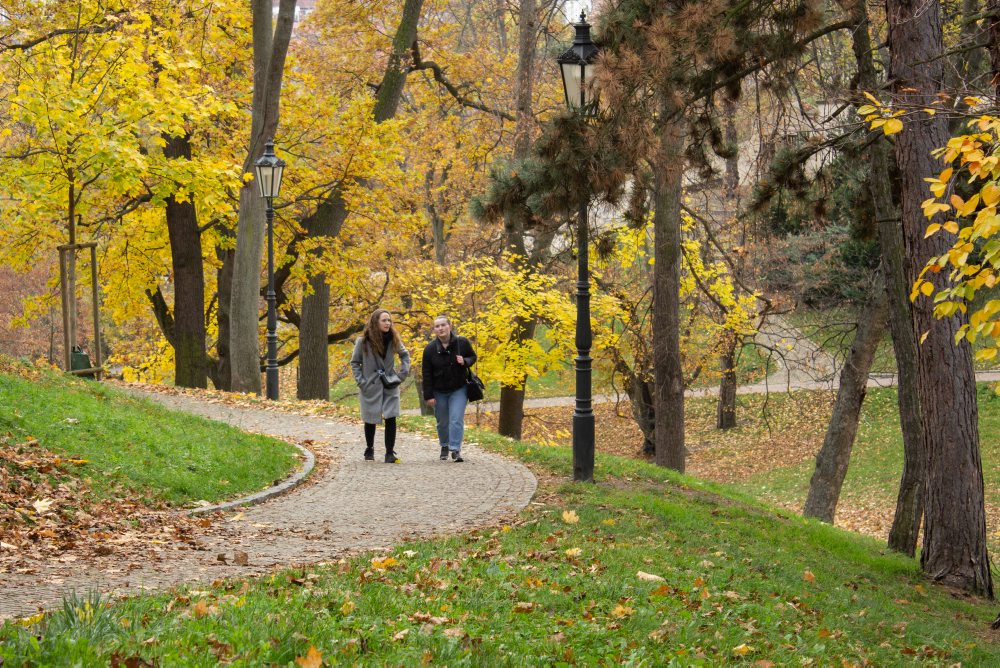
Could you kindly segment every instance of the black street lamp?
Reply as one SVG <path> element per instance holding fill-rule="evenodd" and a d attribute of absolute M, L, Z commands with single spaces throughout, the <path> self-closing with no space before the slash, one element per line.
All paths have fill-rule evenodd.
<path fill-rule="evenodd" d="M 575 359 L 576 371 L 576 393 L 572 440 L 574 481 L 593 482 L 595 451 L 595 422 L 592 404 L 592 359 L 590 355 L 592 340 L 588 252 L 588 197 L 584 193 L 579 206 L 578 231 L 578 268 L 576 346 L 579 353 Z M 591 82 L 598 49 L 592 41 L 585 13 L 581 12 L 580 22 L 574 25 L 576 33 L 573 46 L 557 58 L 561 72 L 567 105 L 573 112 L 585 117 L 592 116 L 597 112 Z"/>
<path fill-rule="evenodd" d="M 254 164 L 260 194 L 266 201 L 267 240 L 268 258 L 268 284 L 266 299 L 268 305 L 267 328 L 266 397 L 271 400 L 277 400 L 279 396 L 279 384 L 277 360 L 277 337 L 276 296 L 274 285 L 273 221 L 274 215 L 273 200 L 279 193 L 285 162 L 276 156 L 274 150 L 274 142 L 266 142 L 264 153 Z"/>

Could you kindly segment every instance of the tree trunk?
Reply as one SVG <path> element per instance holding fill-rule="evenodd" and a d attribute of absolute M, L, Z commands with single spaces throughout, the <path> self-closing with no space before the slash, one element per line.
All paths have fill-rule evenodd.
<path fill-rule="evenodd" d="M 719 397 L 717 408 L 717 428 L 722 430 L 737 427 L 736 415 L 737 378 L 736 369 L 736 355 L 739 338 L 734 333 L 729 333 L 724 344 L 724 348 L 720 358 L 720 364 L 722 375 L 720 384 Z"/>
<path fill-rule="evenodd" d="M 264 206 L 256 183 L 250 181 L 240 190 L 236 248 L 234 260 L 231 302 L 230 356 L 231 360 L 231 389 L 235 391 L 261 393 L 259 327 L 261 262 L 263 253 L 264 221 Z M 252 0 L 254 84 L 248 152 L 243 165 L 243 173 L 252 172 L 254 162 L 259 156 L 266 142 L 273 139 L 279 120 L 279 105 L 285 58 L 291 37 L 296 0 L 281 0 L 277 20 L 272 34 L 272 3 L 264 0 Z"/>
<path fill-rule="evenodd" d="M 904 448 L 904 464 L 893 524 L 887 541 L 891 549 L 913 556 L 923 512 L 923 486 L 925 474 L 925 450 L 916 381 L 917 346 L 911 323 L 907 264 L 898 208 L 894 200 L 892 176 L 897 170 L 887 142 L 875 141 L 868 148 L 869 172 L 867 185 L 871 193 L 878 234 L 889 316 L 889 323 L 897 365 L 898 385 L 898 400 Z M 866 3 L 840 3 L 850 14 L 856 25 L 851 31 L 858 72 L 858 85 L 861 91 L 874 91 L 880 87 L 875 66 Z M 867 100 L 858 94 L 856 105 L 867 104 Z"/>
<path fill-rule="evenodd" d="M 864 399 L 866 395 L 868 377 L 875 351 L 885 332 L 888 309 L 886 293 L 880 279 L 874 287 L 871 299 L 861 313 L 856 334 L 848 357 L 840 374 L 839 389 L 824 441 L 816 459 L 816 468 L 812 477 L 803 512 L 805 516 L 817 518 L 825 522 L 833 523 L 836 509 L 843 482 L 846 476 Z"/>
<path fill-rule="evenodd" d="M 537 30 L 537 0 L 522 0 L 520 4 L 518 35 L 518 63 L 515 76 L 516 106 L 515 114 L 516 120 L 513 157 L 514 161 L 526 159 L 530 154 L 532 143 L 532 98 Z M 526 377 L 522 374 L 518 382 L 510 385 L 502 385 L 499 406 L 498 431 L 501 435 L 520 440 L 523 426 Z M 526 260 L 526 252 L 524 222 L 517 212 L 505 212 L 504 223 L 507 248 L 510 252 Z M 523 345 L 534 336 L 536 324 L 533 319 L 519 319 L 515 345 Z"/>
<path fill-rule="evenodd" d="M 313 293 L 303 297 L 300 327 L 300 354 L 297 396 L 301 399 L 321 399 L 329 396 L 329 341 L 328 336 L 330 295 L 325 274 L 317 274 L 309 278 Z M 406 0 L 392 45 L 393 49 L 377 92 L 373 116 L 376 124 L 395 117 L 404 89 L 412 47 L 416 41 L 418 24 L 422 7 L 422 0 Z M 302 222 L 308 238 L 327 237 L 332 239 L 338 236 L 349 213 L 341 189 L 337 188 L 322 202 L 314 213 Z"/>
<path fill-rule="evenodd" d="M 656 464 L 683 472 L 685 467 L 684 422 L 684 382 L 679 342 L 680 324 L 681 197 L 682 191 L 684 134 L 681 120 L 665 99 L 659 129 L 660 148 L 656 160 L 656 174 L 654 182 L 654 248 L 653 323 L 652 344 L 655 379 L 655 416 Z"/>
<path fill-rule="evenodd" d="M 231 370 L 230 339 L 231 325 L 231 300 L 233 276 L 233 269 L 235 258 L 235 250 L 231 248 L 223 248 L 216 246 L 216 255 L 221 264 L 217 271 L 217 292 L 218 300 L 216 312 L 217 333 L 216 350 L 217 360 L 215 366 L 208 369 L 213 384 L 217 390 L 231 391 L 232 387 Z M 225 236 L 231 239 L 232 233 L 226 229 Z"/>
<path fill-rule="evenodd" d="M 994 93 L 995 97 L 993 107 L 1000 105 L 1000 0 L 987 0 L 986 7 L 988 30 L 988 47 L 990 56 L 992 79 L 991 83 L 994 87 Z"/>
<path fill-rule="evenodd" d="M 204 268 L 200 233 L 195 205 L 190 199 L 182 202 L 171 196 L 166 199 L 166 220 L 170 245 L 174 287 L 173 330 L 173 344 L 175 360 L 175 382 L 176 386 L 203 388 L 207 387 L 207 360 L 205 346 Z M 190 136 L 168 136 L 163 150 L 165 158 L 191 160 Z"/>
<path fill-rule="evenodd" d="M 921 566 L 925 573 L 942 583 L 992 598 L 993 592 L 987 548 L 982 470 L 979 450 L 978 411 L 970 346 L 966 340 L 956 346 L 954 334 L 966 320 L 964 316 L 936 320 L 930 299 L 918 298 L 912 306 L 912 328 L 921 343 L 917 359 L 918 388 L 927 453 L 927 472 Z M 886 0 L 889 28 L 890 78 L 894 100 L 901 108 L 923 108 L 931 105 L 942 88 L 942 29 L 939 4 L 913 0 Z M 929 258 L 946 252 L 952 243 L 944 233 L 924 239 L 926 223 L 920 203 L 928 197 L 924 179 L 937 175 L 942 165 L 931 156 L 931 150 L 944 146 L 948 139 L 946 118 L 917 113 L 908 116 L 894 146 L 901 177 L 902 218 L 911 285 Z M 929 275 L 937 290 L 942 288 L 948 278 L 937 273 Z"/>

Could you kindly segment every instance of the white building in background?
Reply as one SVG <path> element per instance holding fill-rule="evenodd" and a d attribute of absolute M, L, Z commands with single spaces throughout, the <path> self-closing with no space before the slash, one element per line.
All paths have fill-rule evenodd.
<path fill-rule="evenodd" d="M 313 11 L 316 4 L 316 0 L 299 0 L 296 2 L 295 17 L 295 22 L 297 22 L 305 17 Z M 272 0 L 272 9 L 273 17 L 277 18 L 279 7 L 279 0 Z"/>

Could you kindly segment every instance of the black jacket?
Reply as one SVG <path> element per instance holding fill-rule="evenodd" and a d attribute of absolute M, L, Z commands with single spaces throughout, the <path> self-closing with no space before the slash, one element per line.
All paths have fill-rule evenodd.
<path fill-rule="evenodd" d="M 447 350 L 436 337 L 424 348 L 422 363 L 422 388 L 425 401 L 432 399 L 435 391 L 442 392 L 449 392 L 459 389 L 467 383 L 467 369 L 475 363 L 476 355 L 468 339 L 460 336 L 455 336 L 450 343 Z M 463 355 L 464 365 L 459 365 L 455 359 L 458 354 Z"/>

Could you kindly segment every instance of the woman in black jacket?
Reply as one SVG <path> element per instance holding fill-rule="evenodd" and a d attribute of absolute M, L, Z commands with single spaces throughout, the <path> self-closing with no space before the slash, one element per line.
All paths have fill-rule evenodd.
<path fill-rule="evenodd" d="M 476 355 L 468 339 L 453 334 L 451 321 L 445 316 L 439 316 L 434 320 L 433 329 L 435 337 L 424 349 L 422 364 L 422 383 L 424 398 L 427 404 L 435 409 L 437 428 L 441 450 L 439 459 L 447 461 L 449 451 L 454 462 L 463 462 L 461 448 L 464 431 L 464 413 L 468 402 L 466 388 L 468 369 L 476 362 Z"/>

